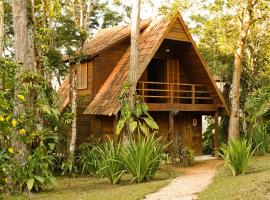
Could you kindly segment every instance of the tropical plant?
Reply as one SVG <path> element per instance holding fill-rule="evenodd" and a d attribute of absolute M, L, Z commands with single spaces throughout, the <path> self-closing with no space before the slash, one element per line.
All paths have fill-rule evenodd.
<path fill-rule="evenodd" d="M 185 150 L 185 158 L 184 159 L 186 160 L 187 166 L 191 166 L 193 163 L 195 159 L 195 155 L 194 151 L 188 148 Z"/>
<path fill-rule="evenodd" d="M 97 170 L 98 168 L 97 174 L 104 177 L 108 178 L 112 184 L 118 184 L 122 176 L 125 172 L 124 165 L 120 157 L 121 146 L 120 144 L 116 144 L 112 141 L 114 140 L 110 140 L 107 142 L 102 146 L 97 147 L 96 146 L 98 155 L 97 164 Z"/>
<path fill-rule="evenodd" d="M 122 160 L 125 165 L 126 169 L 134 176 L 134 180 L 139 183 L 149 179 L 153 178 L 160 164 L 165 151 L 168 145 L 162 137 L 156 138 L 155 133 L 147 136 L 142 136 L 140 133 L 138 136 L 134 136 L 130 137 L 129 141 L 125 142 L 122 149 L 121 154 Z"/>
<path fill-rule="evenodd" d="M 222 156 L 225 161 L 225 164 L 230 167 L 231 170 L 234 176 L 236 176 L 240 174 L 245 174 L 248 169 L 249 163 L 253 155 L 255 150 L 252 150 L 252 144 L 245 139 L 232 139 L 227 143 L 229 144 L 223 144 L 221 147 L 221 151 L 220 155 Z"/>
<path fill-rule="evenodd" d="M 98 165 L 97 167 L 99 156 L 98 151 L 97 144 L 87 143 L 83 143 L 85 144 L 80 145 L 78 151 L 76 152 L 78 160 L 78 171 L 82 174 L 88 174 L 92 175 L 96 173 L 97 169 Z"/>
<path fill-rule="evenodd" d="M 211 123 L 207 128 L 205 132 L 203 133 L 202 142 L 202 150 L 204 154 L 213 154 L 214 152 L 214 136 L 213 131 L 215 127 L 215 124 L 213 123 Z"/>
<path fill-rule="evenodd" d="M 131 90 L 131 88 L 130 84 L 125 84 L 121 93 L 119 97 L 119 101 L 120 100 L 122 105 L 120 113 L 120 118 L 117 124 L 116 130 L 116 134 L 120 134 L 122 130 L 123 130 L 125 126 L 128 127 L 130 134 L 136 131 L 139 133 L 141 132 L 147 135 L 150 133 L 150 129 L 154 131 L 159 129 L 158 125 L 157 124 L 154 120 L 149 114 L 147 105 L 142 99 L 139 95 L 133 94 L 135 97 L 134 96 L 135 105 L 134 112 L 132 112 L 131 106 L 129 101 L 130 97 L 132 94 L 130 90 Z"/>
<path fill-rule="evenodd" d="M 252 128 L 251 135 L 253 137 L 251 137 L 253 145 L 253 148 L 256 149 L 255 153 L 259 155 L 263 155 L 269 152 L 270 148 L 270 136 L 267 129 L 267 126 L 262 124 L 257 124 Z"/>
<path fill-rule="evenodd" d="M 28 191 L 35 190 L 35 191 L 44 190 L 46 186 L 53 186 L 55 183 L 55 178 L 53 174 L 54 158 L 52 155 L 45 153 L 46 149 L 42 147 L 38 147 L 40 148 L 35 149 L 32 154 L 28 157 L 26 161 L 25 166 L 16 165 L 16 162 L 15 165 L 16 169 L 13 172 L 13 180 L 15 183 L 15 185 L 19 185 L 20 191 L 25 191 L 26 188 Z"/>

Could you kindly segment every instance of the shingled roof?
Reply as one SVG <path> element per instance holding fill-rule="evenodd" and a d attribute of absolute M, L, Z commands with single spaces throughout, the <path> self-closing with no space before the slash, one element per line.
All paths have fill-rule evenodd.
<path fill-rule="evenodd" d="M 84 114 L 109 115 L 117 114 L 120 108 L 120 103 L 117 97 L 118 97 L 121 91 L 123 84 L 127 81 L 128 77 L 129 62 L 130 54 L 130 50 L 128 48 L 120 60 L 116 65 L 114 69 L 108 78 L 102 86 L 97 95 L 84 112 Z M 137 69 L 137 78 L 139 79 L 150 62 L 153 56 L 156 52 L 161 44 L 167 33 L 170 29 L 176 19 L 170 20 L 165 17 L 160 16 L 152 21 L 146 29 L 145 29 L 141 35 L 140 48 L 140 52 L 139 65 Z"/>
<path fill-rule="evenodd" d="M 84 45 L 82 53 L 84 55 L 92 57 L 104 50 L 109 48 L 114 45 L 114 44 L 127 38 L 130 36 L 130 25 L 122 25 L 114 27 L 100 30 L 95 36 L 93 39 L 89 38 Z M 141 30 L 145 29 L 150 23 L 152 19 L 148 19 L 143 21 L 142 20 L 140 27 Z"/>
<path fill-rule="evenodd" d="M 229 110 L 218 88 L 217 87 L 213 78 L 197 48 L 182 19 L 180 15 L 178 15 L 171 19 L 161 16 L 156 18 L 145 28 L 141 34 L 140 48 L 140 52 L 139 65 L 137 69 L 137 82 L 147 67 L 153 57 L 173 25 L 178 18 L 180 20 L 182 25 L 184 28 L 188 38 L 196 52 L 198 61 L 201 62 L 202 66 L 214 89 L 216 91 L 217 97 L 220 101 L 225 109 L 226 113 L 229 115 Z M 84 114 L 105 115 L 116 115 L 120 109 L 120 103 L 117 97 L 118 97 L 122 89 L 123 84 L 128 80 L 129 63 L 130 53 L 130 49 L 127 49 L 126 51 L 114 68 L 114 69 L 110 75 L 104 83 L 95 97 L 88 107 L 85 109 Z"/>
<path fill-rule="evenodd" d="M 57 92 L 61 99 L 59 100 L 61 100 L 61 104 L 60 111 L 63 111 L 68 104 L 69 104 L 70 98 L 70 89 L 71 85 L 70 84 L 70 79 L 68 74 L 66 78 L 64 81 L 61 85 Z"/>
<path fill-rule="evenodd" d="M 97 32 L 94 38 L 89 38 L 85 43 L 82 51 L 83 55 L 91 58 L 114 45 L 115 44 L 129 37 L 130 35 L 130 25 L 121 25 L 113 27 L 104 29 L 102 29 Z M 65 80 L 61 85 L 57 92 L 62 99 L 61 111 L 65 109 L 65 108 L 68 104 L 70 100 L 69 98 L 70 92 L 70 85 L 69 76 L 67 76 Z M 146 19 L 141 22 L 140 27 L 141 30 L 145 29 L 151 22 L 151 19 Z M 65 61 L 69 60 L 69 55 L 64 58 Z"/>

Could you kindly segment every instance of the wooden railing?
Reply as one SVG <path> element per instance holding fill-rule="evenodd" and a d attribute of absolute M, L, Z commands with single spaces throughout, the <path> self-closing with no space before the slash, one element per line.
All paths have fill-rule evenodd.
<path fill-rule="evenodd" d="M 213 99 L 208 91 L 206 86 L 201 84 L 191 84 L 175 83 L 157 82 L 153 82 L 139 81 L 137 87 L 137 93 L 142 96 L 145 102 L 150 103 L 170 103 L 175 104 L 173 103 L 186 104 L 214 104 Z"/>

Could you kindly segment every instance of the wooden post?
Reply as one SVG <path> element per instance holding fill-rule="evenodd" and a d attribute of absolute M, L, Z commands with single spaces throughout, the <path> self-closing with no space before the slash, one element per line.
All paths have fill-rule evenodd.
<path fill-rule="evenodd" d="M 215 113 L 215 123 L 214 138 L 214 145 L 215 155 L 217 158 L 217 152 L 219 149 L 219 124 L 218 119 L 219 115 L 217 110 Z"/>
<path fill-rule="evenodd" d="M 145 97 L 144 99 L 145 93 L 145 82 L 142 82 L 142 98 L 145 103 Z"/>
<path fill-rule="evenodd" d="M 195 85 L 192 85 L 192 104 L 195 104 Z"/>
<path fill-rule="evenodd" d="M 174 97 L 172 96 L 174 96 L 173 92 L 174 94 L 173 88 L 174 90 L 173 83 L 170 84 L 171 88 L 170 86 L 171 92 L 171 98 L 170 103 L 174 103 Z"/>
<path fill-rule="evenodd" d="M 173 147 L 174 141 L 174 113 L 172 110 L 169 114 L 169 130 L 168 139 L 171 144 L 170 143 L 169 149 L 169 153 L 172 159 L 173 162 L 174 160 L 174 151 Z"/>

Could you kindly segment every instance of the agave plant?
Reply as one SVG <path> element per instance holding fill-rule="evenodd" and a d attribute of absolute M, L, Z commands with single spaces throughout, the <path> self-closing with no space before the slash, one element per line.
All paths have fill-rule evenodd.
<path fill-rule="evenodd" d="M 245 139 L 231 139 L 228 144 L 223 144 L 221 147 L 221 153 L 220 155 L 224 158 L 225 162 L 226 165 L 229 166 L 234 176 L 241 174 L 245 174 L 248 168 L 249 164 L 250 161 L 253 155 L 255 150 L 252 150 L 252 144 L 250 143 Z"/>
<path fill-rule="evenodd" d="M 122 176 L 125 172 L 124 165 L 120 158 L 120 151 L 121 146 L 120 144 L 116 144 L 111 140 L 110 140 L 104 144 L 102 148 L 102 146 L 98 146 L 97 149 L 98 156 L 97 165 L 97 170 L 98 168 L 97 174 L 108 178 L 112 184 L 118 184 Z"/>
<path fill-rule="evenodd" d="M 155 137 L 155 133 L 151 135 L 145 136 L 140 135 L 136 137 L 134 136 L 130 137 L 129 141 L 126 141 L 123 145 L 121 153 L 122 160 L 124 163 L 127 170 L 134 176 L 134 180 L 139 183 L 145 180 L 153 178 L 161 162 L 163 156 L 168 144 L 166 144 L 164 139 L 160 137 L 158 138 Z"/>

